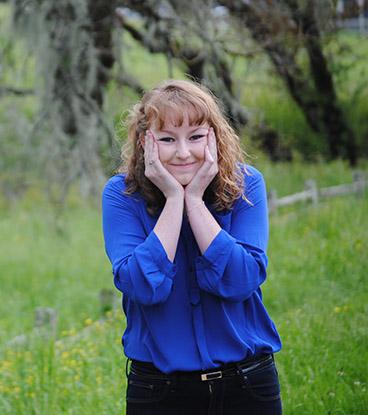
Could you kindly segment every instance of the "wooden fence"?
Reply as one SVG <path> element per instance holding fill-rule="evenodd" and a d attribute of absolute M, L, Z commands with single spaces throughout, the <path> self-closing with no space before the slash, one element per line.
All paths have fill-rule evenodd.
<path fill-rule="evenodd" d="M 279 207 L 290 205 L 303 201 L 311 201 L 314 206 L 318 204 L 319 199 L 345 195 L 350 194 L 355 194 L 359 197 L 363 196 L 368 183 L 365 177 L 364 171 L 353 171 L 353 182 L 348 184 L 343 184 L 330 187 L 326 187 L 318 189 L 315 181 L 310 179 L 305 181 L 305 188 L 303 191 L 293 194 L 278 198 L 276 190 L 270 190 L 268 193 L 268 204 L 270 213 L 275 213 Z"/>

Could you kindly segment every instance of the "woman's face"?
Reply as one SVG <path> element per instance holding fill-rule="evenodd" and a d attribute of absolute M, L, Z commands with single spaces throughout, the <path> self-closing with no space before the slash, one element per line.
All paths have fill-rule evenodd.
<path fill-rule="evenodd" d="M 190 182 L 204 162 L 205 152 L 205 147 L 207 144 L 207 136 L 209 128 L 208 122 L 201 125 L 190 125 L 189 120 L 188 113 L 184 113 L 184 118 L 181 126 L 175 126 L 174 118 L 172 113 L 168 110 L 165 123 L 161 130 L 153 128 L 151 130 L 158 144 L 159 158 L 164 167 L 174 176 L 179 183 L 185 186 Z"/>

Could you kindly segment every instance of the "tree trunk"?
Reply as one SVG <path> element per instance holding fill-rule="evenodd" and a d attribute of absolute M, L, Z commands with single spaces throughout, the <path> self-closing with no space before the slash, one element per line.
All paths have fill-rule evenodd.
<path fill-rule="evenodd" d="M 332 75 L 328 68 L 327 62 L 323 53 L 319 31 L 315 16 L 314 1 L 305 2 L 306 6 L 303 10 L 295 0 L 284 0 L 284 6 L 289 8 L 289 15 L 282 14 L 279 2 L 274 2 L 263 8 L 258 4 L 234 0 L 223 0 L 219 2 L 227 7 L 233 16 L 243 21 L 253 37 L 263 48 L 268 55 L 279 75 L 286 85 L 291 96 L 302 111 L 311 128 L 325 137 L 329 151 L 329 157 L 333 159 L 340 157 L 348 159 L 351 165 L 355 165 L 357 161 L 357 149 L 355 137 L 353 132 L 347 123 L 338 102 Z M 306 49 L 309 61 L 310 75 L 306 75 L 296 61 L 295 52 L 288 45 L 286 41 L 288 37 L 294 38 L 295 44 L 301 39 L 303 45 Z"/>
<path fill-rule="evenodd" d="M 91 37 L 92 37 L 97 53 L 97 57 L 99 64 L 97 71 L 97 81 L 90 97 L 97 103 L 101 110 L 103 103 L 104 90 L 109 79 L 109 72 L 114 64 L 115 60 L 113 52 L 112 37 L 112 32 L 114 28 L 115 11 L 116 5 L 116 0 L 88 0 L 88 13 L 91 25 L 88 29 Z"/>

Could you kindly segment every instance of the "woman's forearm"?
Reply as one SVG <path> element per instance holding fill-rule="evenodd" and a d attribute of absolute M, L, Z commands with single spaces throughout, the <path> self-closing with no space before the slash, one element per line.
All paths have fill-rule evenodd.
<path fill-rule="evenodd" d="M 202 199 L 188 199 L 185 201 L 186 211 L 190 225 L 199 248 L 202 255 L 205 252 L 213 240 L 221 230 L 221 228 L 211 213 L 207 208 Z"/>
<path fill-rule="evenodd" d="M 164 208 L 154 228 L 154 231 L 163 246 L 170 261 L 174 262 L 179 237 L 182 224 L 184 204 L 184 197 L 180 195 L 176 197 L 169 197 L 166 201 Z"/>

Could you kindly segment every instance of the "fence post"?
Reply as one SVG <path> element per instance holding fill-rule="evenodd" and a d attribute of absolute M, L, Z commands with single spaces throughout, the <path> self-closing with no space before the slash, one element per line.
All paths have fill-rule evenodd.
<path fill-rule="evenodd" d="M 362 197 L 364 195 L 365 185 L 365 179 L 364 174 L 362 171 L 358 170 L 354 171 L 353 172 L 353 179 L 354 189 L 358 197 Z"/>
<path fill-rule="evenodd" d="M 27 345 L 29 342 L 28 338 L 26 334 L 22 334 L 15 337 L 6 343 L 6 346 L 13 349 L 16 348 L 21 348 Z"/>
<path fill-rule="evenodd" d="M 272 213 L 276 213 L 277 211 L 277 191 L 272 189 L 268 192 L 268 200 L 269 212 Z"/>
<path fill-rule="evenodd" d="M 35 311 L 35 320 L 34 327 L 36 332 L 40 335 L 44 337 L 56 337 L 57 313 L 54 309 L 45 307 L 37 307 Z"/>
<path fill-rule="evenodd" d="M 305 190 L 310 192 L 310 196 L 312 200 L 313 205 L 316 206 L 318 203 L 318 189 L 315 180 L 311 179 L 309 179 L 305 181 Z"/>

